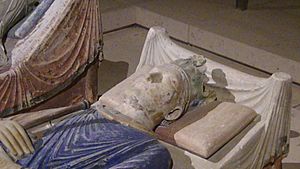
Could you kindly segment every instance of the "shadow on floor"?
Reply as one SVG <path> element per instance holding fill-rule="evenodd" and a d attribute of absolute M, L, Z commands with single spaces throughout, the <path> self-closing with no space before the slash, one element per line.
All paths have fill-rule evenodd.
<path fill-rule="evenodd" d="M 290 130 L 290 138 L 296 138 L 300 136 L 300 133 L 296 131 L 292 130 Z M 300 168 L 299 167 L 299 169 L 300 169 Z"/>
<path fill-rule="evenodd" d="M 121 62 L 115 62 L 107 60 L 103 60 L 101 64 L 100 65 L 98 72 L 99 81 L 98 82 L 98 87 L 99 91 L 98 92 L 100 96 L 103 95 L 103 94 L 114 86 L 122 81 L 127 78 L 127 76 L 129 65 L 127 62 L 119 61 Z"/>
<path fill-rule="evenodd" d="M 300 163 L 283 163 L 283 168 L 281 169 L 300 169 Z"/>

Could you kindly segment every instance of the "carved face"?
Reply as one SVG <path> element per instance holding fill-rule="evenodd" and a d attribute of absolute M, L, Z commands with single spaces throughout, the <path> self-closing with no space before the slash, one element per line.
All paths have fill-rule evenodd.
<path fill-rule="evenodd" d="M 137 72 L 104 94 L 100 99 L 103 104 L 114 109 L 150 129 L 152 129 L 160 123 L 165 118 L 168 120 L 174 120 L 180 117 L 183 112 L 185 112 L 191 99 L 197 98 L 201 93 L 202 85 L 200 77 L 202 73 L 198 71 L 198 67 L 193 64 L 192 60 L 185 61 L 161 65 L 151 68 L 142 68 Z"/>
<path fill-rule="evenodd" d="M 137 114 L 139 112 L 145 114 L 145 116 L 148 120 L 152 121 L 154 126 L 160 123 L 161 121 L 166 115 L 175 110 L 182 110 L 181 106 L 184 101 L 184 97 L 185 87 L 185 81 L 184 77 L 180 72 L 175 70 L 172 66 L 160 66 L 152 69 L 149 73 L 145 74 L 134 80 L 131 86 L 124 91 L 124 103 L 131 107 L 135 109 Z"/>

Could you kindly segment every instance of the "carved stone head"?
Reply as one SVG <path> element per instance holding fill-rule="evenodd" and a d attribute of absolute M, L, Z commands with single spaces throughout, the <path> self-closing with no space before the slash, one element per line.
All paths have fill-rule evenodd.
<path fill-rule="evenodd" d="M 203 85 L 201 81 L 201 78 L 204 72 L 201 69 L 206 60 L 202 57 L 196 56 L 190 59 L 186 59 L 178 60 L 173 63 L 160 65 L 149 69 L 143 73 L 138 72 L 122 82 L 102 96 L 99 101 L 103 101 L 108 106 L 131 118 L 137 122 L 143 125 L 148 129 L 152 129 L 160 123 L 165 118 L 168 120 L 174 120 L 180 117 L 187 109 L 191 100 L 201 97 L 203 89 Z"/>

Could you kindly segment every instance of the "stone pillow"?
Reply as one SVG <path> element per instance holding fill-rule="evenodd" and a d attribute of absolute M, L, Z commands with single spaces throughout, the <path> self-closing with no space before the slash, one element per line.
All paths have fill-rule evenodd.
<path fill-rule="evenodd" d="M 257 115 L 255 111 L 245 106 L 233 103 L 225 102 L 216 102 L 206 106 L 197 108 L 183 116 L 182 118 L 168 126 L 159 126 L 156 130 L 157 135 L 158 133 L 160 139 L 180 147 L 196 154 L 204 158 L 208 158 L 220 149 L 224 145 L 228 142 L 239 133 L 252 122 Z"/>

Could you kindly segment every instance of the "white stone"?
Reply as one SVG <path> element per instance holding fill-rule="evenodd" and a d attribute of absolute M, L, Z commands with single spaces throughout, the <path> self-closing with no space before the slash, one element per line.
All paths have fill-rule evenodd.
<path fill-rule="evenodd" d="M 247 106 L 253 109 L 261 116 L 261 120 L 250 129 L 241 139 L 236 141 L 235 146 L 219 160 L 216 163 L 192 154 L 186 150 L 186 152 L 195 168 L 202 168 L 202 166 L 211 166 L 208 168 L 247 168 L 254 169 L 261 168 L 268 163 L 275 157 L 284 156 L 288 153 L 290 123 L 291 103 L 291 76 L 287 74 L 277 73 L 268 78 L 259 78 L 239 71 L 208 59 L 206 65 L 207 69 L 206 74 L 209 79 L 208 85 L 214 88 L 222 88 L 230 93 L 234 97 L 233 101 L 239 104 Z M 163 28 L 159 28 L 155 27 L 150 29 L 146 40 L 137 71 L 144 66 L 154 66 L 164 64 L 182 58 L 188 58 L 196 54 L 181 47 L 172 42 L 166 33 Z M 218 70 L 223 72 L 226 85 L 215 83 L 218 82 L 212 75 L 213 70 Z"/>
<path fill-rule="evenodd" d="M 201 81 L 201 77 L 203 74 L 202 66 L 205 62 L 204 58 L 200 56 L 195 56 L 189 60 L 184 60 L 182 59 L 170 64 L 166 64 L 153 67 L 149 66 L 144 67 L 128 78 L 119 84 L 117 85 L 100 97 L 99 101 L 104 105 L 113 109 L 129 117 L 134 121 L 146 127 L 147 129 L 152 130 L 165 118 L 169 120 L 174 120 L 180 117 L 188 108 L 190 101 L 196 99 L 203 97 L 203 84 Z"/>
<path fill-rule="evenodd" d="M 251 109 L 245 106 L 239 105 L 234 103 L 222 102 L 217 107 L 210 111 L 207 115 L 195 122 L 187 126 L 175 133 L 174 137 L 177 145 L 184 148 L 189 150 L 205 158 L 209 157 L 240 132 L 256 117 L 256 113 Z"/>

